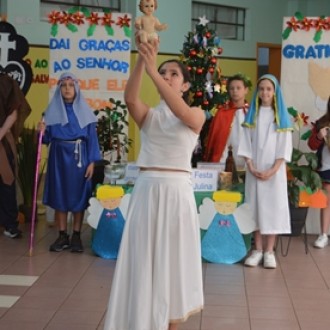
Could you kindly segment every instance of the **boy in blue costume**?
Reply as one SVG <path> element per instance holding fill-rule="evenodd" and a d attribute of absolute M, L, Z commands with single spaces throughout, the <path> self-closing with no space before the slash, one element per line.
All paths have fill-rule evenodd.
<path fill-rule="evenodd" d="M 81 94 L 77 80 L 72 73 L 63 73 L 60 77 L 53 97 L 45 113 L 44 122 L 39 127 L 44 130 L 43 143 L 49 145 L 49 152 L 43 199 L 43 203 L 55 209 L 55 221 L 59 228 L 59 237 L 50 247 L 50 251 L 58 252 L 71 247 L 71 252 L 84 252 L 80 237 L 80 233 L 84 215 L 84 211 L 88 205 L 88 201 L 92 193 L 92 179 L 94 168 L 94 162 L 101 159 L 96 129 L 96 117 Z M 70 241 L 67 231 L 67 220 L 68 212 L 73 212 L 73 233 Z"/>

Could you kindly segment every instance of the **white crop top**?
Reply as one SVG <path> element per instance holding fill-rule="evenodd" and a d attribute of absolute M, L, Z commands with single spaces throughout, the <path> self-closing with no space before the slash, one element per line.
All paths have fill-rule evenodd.
<path fill-rule="evenodd" d="M 141 129 L 140 133 L 141 137 L 141 149 L 136 164 L 140 167 L 150 167 L 174 169 L 178 170 L 191 171 L 191 161 L 192 153 L 196 145 L 198 137 L 198 134 L 194 133 L 191 129 L 184 124 L 173 114 L 164 101 L 161 101 L 157 107 L 150 109 Z"/>

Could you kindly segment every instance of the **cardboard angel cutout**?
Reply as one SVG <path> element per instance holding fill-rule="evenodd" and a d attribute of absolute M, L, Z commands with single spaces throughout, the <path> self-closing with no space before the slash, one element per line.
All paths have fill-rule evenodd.
<path fill-rule="evenodd" d="M 205 197 L 202 204 L 199 209 L 200 228 L 206 230 L 201 242 L 202 250 L 202 257 L 209 262 L 218 263 L 230 264 L 238 262 L 246 256 L 247 251 L 242 234 L 248 234 L 255 230 L 256 223 L 252 218 L 252 214 L 246 202 L 237 207 L 238 203 L 242 201 L 242 193 L 222 190 L 213 192 L 213 200 Z"/>
<path fill-rule="evenodd" d="M 87 220 L 88 224 L 96 230 L 93 235 L 92 242 L 92 249 L 95 254 L 106 259 L 116 259 L 118 254 L 120 244 L 126 218 L 130 194 L 125 194 L 123 188 L 118 186 L 102 185 L 97 188 L 96 197 L 92 197 L 89 201 L 90 205 L 88 209 L 89 214 Z"/>

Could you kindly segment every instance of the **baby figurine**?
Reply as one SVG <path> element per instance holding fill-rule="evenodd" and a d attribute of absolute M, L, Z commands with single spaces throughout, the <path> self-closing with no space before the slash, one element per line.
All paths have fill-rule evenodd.
<path fill-rule="evenodd" d="M 157 17 L 153 16 L 153 12 L 157 9 L 157 0 L 140 0 L 139 6 L 140 10 L 144 15 L 136 18 L 135 23 L 135 27 L 138 31 L 138 35 L 140 42 L 145 43 L 154 39 L 158 39 L 158 35 L 155 31 L 161 31 L 167 29 L 167 24 L 161 24 Z"/>

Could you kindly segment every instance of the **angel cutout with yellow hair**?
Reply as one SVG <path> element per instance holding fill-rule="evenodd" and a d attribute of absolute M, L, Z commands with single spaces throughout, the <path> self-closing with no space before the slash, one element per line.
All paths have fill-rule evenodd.
<path fill-rule="evenodd" d="M 87 218 L 87 223 L 97 231 L 93 234 L 92 245 L 92 249 L 95 254 L 106 259 L 116 259 L 118 254 L 120 244 L 126 218 L 130 194 L 126 194 L 121 186 L 100 185 L 96 191 L 96 197 L 92 197 L 89 201 L 90 205 L 88 209 L 89 214 Z"/>
<path fill-rule="evenodd" d="M 204 198 L 202 203 L 199 208 L 199 217 L 201 229 L 206 230 L 201 242 L 202 250 L 202 257 L 209 262 L 217 263 L 232 264 L 240 261 L 247 255 L 247 249 L 242 234 L 248 234 L 255 230 L 255 222 L 252 218 L 252 214 L 249 209 L 248 205 L 244 203 L 237 207 L 242 199 L 242 194 L 238 192 L 221 190 L 213 192 L 213 201 L 209 198 Z"/>

